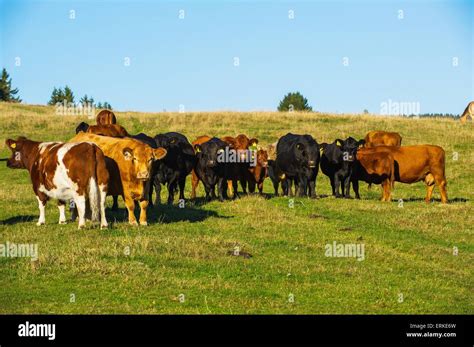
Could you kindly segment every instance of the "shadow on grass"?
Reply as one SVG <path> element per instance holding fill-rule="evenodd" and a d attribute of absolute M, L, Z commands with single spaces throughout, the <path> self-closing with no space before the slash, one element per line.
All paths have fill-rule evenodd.
<path fill-rule="evenodd" d="M 451 203 L 464 203 L 469 201 L 469 199 L 457 197 L 455 198 L 448 198 L 448 204 Z M 405 202 L 425 202 L 425 199 L 421 197 L 416 197 L 418 198 L 413 197 L 412 198 L 404 199 L 402 199 L 404 203 Z M 436 202 L 440 203 L 442 199 L 438 198 L 433 198 L 432 197 L 431 202 Z M 394 202 L 398 203 L 398 200 L 394 199 L 392 199 L 392 202 Z"/>
<path fill-rule="evenodd" d="M 5 219 L 0 221 L 0 225 L 12 225 L 16 224 L 21 223 L 36 221 L 38 218 L 38 216 L 28 215 L 23 215 L 19 216 L 16 216 Z"/>
<path fill-rule="evenodd" d="M 195 208 L 192 206 L 188 206 L 184 208 L 180 208 L 175 205 L 164 205 L 160 204 L 153 207 L 149 207 L 147 211 L 147 220 L 148 224 L 161 223 L 171 223 L 185 221 L 193 223 L 197 222 L 201 222 L 210 217 L 222 218 L 227 219 L 233 217 L 221 216 L 215 211 L 204 210 L 199 208 Z M 124 208 L 120 208 L 115 211 L 108 209 L 106 210 L 107 220 L 110 222 L 128 222 L 128 211 Z M 140 210 L 137 206 L 135 209 L 135 215 L 138 220 Z"/>

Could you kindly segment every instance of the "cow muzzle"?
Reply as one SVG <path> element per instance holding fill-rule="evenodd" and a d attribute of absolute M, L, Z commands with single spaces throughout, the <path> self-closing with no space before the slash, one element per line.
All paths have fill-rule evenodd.
<path fill-rule="evenodd" d="M 137 179 L 142 180 L 148 180 L 149 178 L 149 172 L 147 171 L 143 171 L 145 172 L 139 172 L 137 175 Z"/>

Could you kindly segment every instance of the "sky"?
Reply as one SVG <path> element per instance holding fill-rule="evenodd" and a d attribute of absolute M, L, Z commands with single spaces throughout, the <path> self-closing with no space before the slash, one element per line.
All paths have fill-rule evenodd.
<path fill-rule="evenodd" d="M 70 86 L 77 99 L 86 94 L 98 101 L 108 101 L 116 110 L 153 111 L 236 111 L 275 110 L 285 93 L 299 91 L 306 97 L 315 111 L 337 113 L 359 113 L 366 109 L 372 113 L 380 113 L 383 103 L 418 103 L 421 113 L 462 113 L 467 103 L 474 99 L 474 1 L 430 1 L 424 0 L 396 1 L 225 1 L 144 1 L 91 1 L 46 1 L 0 0 L 0 66 L 6 68 L 24 103 L 46 104 L 54 87 Z"/>

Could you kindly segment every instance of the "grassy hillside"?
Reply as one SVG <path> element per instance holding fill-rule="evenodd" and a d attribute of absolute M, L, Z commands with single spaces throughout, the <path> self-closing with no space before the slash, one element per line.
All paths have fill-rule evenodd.
<path fill-rule="evenodd" d="M 362 201 L 336 199 L 327 196 L 330 192 L 329 179 L 320 173 L 317 183 L 318 200 L 295 199 L 293 206 L 287 198 L 275 198 L 269 180 L 264 183 L 268 197 L 248 196 L 236 201 L 187 204 L 186 208 L 161 206 L 150 212 L 151 221 L 148 227 L 128 227 L 123 203 L 119 212 L 107 214 L 113 226 L 108 230 L 89 229 L 78 231 L 76 222 L 58 226 L 58 212 L 54 201 L 48 203 L 45 226 L 37 227 L 38 208 L 26 171 L 7 169 L 5 163 L 0 163 L 0 243 L 38 243 L 39 259 L 35 263 L 25 258 L 0 258 L 0 313 L 345 313 L 474 313 L 473 176 L 474 156 L 472 123 L 465 126 L 454 120 L 389 118 L 364 115 L 347 115 L 256 113 L 117 113 L 118 121 L 131 133 L 145 132 L 150 135 L 166 131 L 181 131 L 191 140 L 202 134 L 222 136 L 242 133 L 259 138 L 263 145 L 273 142 L 288 132 L 311 134 L 320 142 L 351 136 L 362 138 L 368 130 L 388 130 L 401 132 L 404 144 L 438 144 L 446 150 L 449 205 L 443 206 L 437 201 L 429 205 L 424 204 L 425 188 L 423 182 L 411 185 L 396 184 L 392 203 L 379 202 L 380 190 L 376 186 L 369 191 L 365 184 L 361 186 Z M 73 137 L 76 125 L 88 117 L 58 116 L 50 107 L 0 104 L 0 157 L 5 158 L 9 151 L 5 148 L 4 139 L 21 135 L 37 140 L 67 140 Z M 325 244 L 340 243 L 357 243 L 365 246 L 365 259 L 325 257 Z M 232 255 L 237 246 L 243 255 L 249 253 L 251 257 Z M 435 189 L 435 199 L 439 200 L 439 191 Z M 191 190 L 188 178 L 187 197 Z M 204 194 L 201 184 L 198 197 Z"/>

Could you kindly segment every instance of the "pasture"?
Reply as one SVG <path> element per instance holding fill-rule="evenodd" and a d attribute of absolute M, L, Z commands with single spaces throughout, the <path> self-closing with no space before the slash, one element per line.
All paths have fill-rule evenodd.
<path fill-rule="evenodd" d="M 319 143 L 349 136 L 361 138 L 370 130 L 397 131 L 403 136 L 403 144 L 437 144 L 445 149 L 449 204 L 443 207 L 439 202 L 439 190 L 435 188 L 434 203 L 428 205 L 423 202 L 426 191 L 423 183 L 408 185 L 396 183 L 391 203 L 380 203 L 380 187 L 361 184 L 362 201 L 331 198 L 329 179 L 319 172 L 316 190 L 319 199 L 274 197 L 270 179 L 265 180 L 266 197 L 247 196 L 235 201 L 205 203 L 203 185 L 199 186 L 197 202 L 187 201 L 185 209 L 163 205 L 150 209 L 148 227 L 129 227 L 122 199 L 118 213 L 108 210 L 109 230 L 88 227 L 79 231 L 76 223 L 57 225 L 58 211 L 55 200 L 47 203 L 46 226 L 37 227 L 38 208 L 27 171 L 8 169 L 4 162 L 0 163 L 0 242 L 38 244 L 38 259 L 0 257 L 0 313 L 40 313 L 219 314 L 383 314 L 474 313 L 474 216 L 473 212 L 474 136 L 471 122 L 465 125 L 451 119 L 412 119 L 363 115 L 337 115 L 269 112 L 161 113 L 116 112 L 118 122 L 132 134 L 144 132 L 152 136 L 160 132 L 175 131 L 185 134 L 190 141 L 202 134 L 222 136 L 242 133 L 259 138 L 261 146 L 271 143 L 288 132 L 311 134 Z M 66 141 L 73 137 L 76 125 L 82 121 L 94 123 L 85 116 L 57 116 L 53 107 L 0 103 L 0 158 L 11 155 L 3 140 L 21 135 L 40 141 Z M 325 246 L 334 244 L 364 244 L 364 260 L 360 261 L 353 257 L 326 257 Z M 185 193 L 188 198 L 191 187 L 189 176 Z M 113 200 L 109 197 L 107 203 L 109 208 Z"/>

